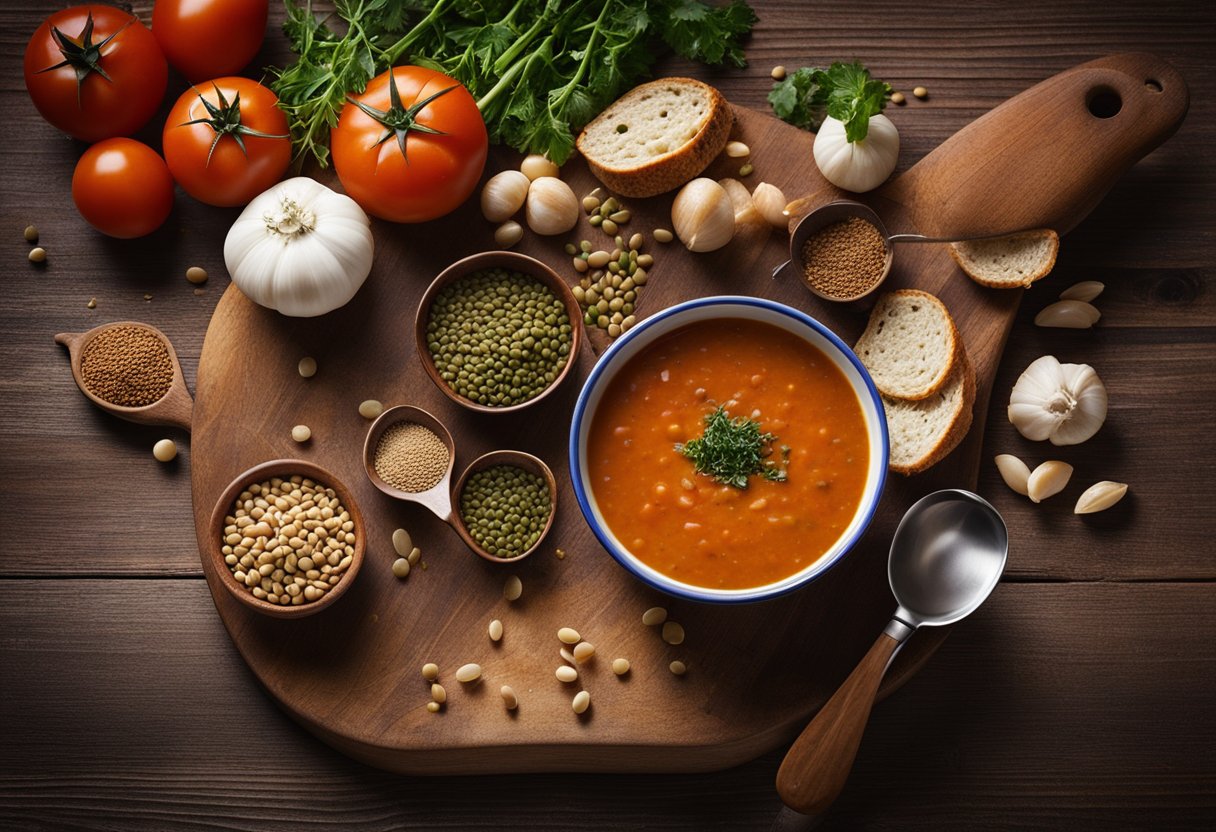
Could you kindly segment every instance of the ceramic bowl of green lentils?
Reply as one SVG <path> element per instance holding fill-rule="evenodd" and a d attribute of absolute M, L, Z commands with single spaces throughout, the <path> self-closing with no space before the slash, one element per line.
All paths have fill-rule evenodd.
<path fill-rule="evenodd" d="M 537 457 L 519 451 L 501 450 L 487 453 L 473 461 L 460 476 L 453 490 L 453 526 L 469 547 L 481 557 L 492 562 L 517 561 L 531 554 L 539 548 L 553 523 L 557 502 L 556 480 L 547 465 Z"/>
<path fill-rule="evenodd" d="M 430 285 L 418 307 L 415 330 L 418 353 L 429 376 L 446 395 L 461 406 L 478 412 L 509 413 L 535 404 L 560 386 L 575 365 L 582 339 L 581 311 L 569 287 L 556 273 L 536 259 L 513 252 L 484 252 L 463 259 L 446 268 Z"/>

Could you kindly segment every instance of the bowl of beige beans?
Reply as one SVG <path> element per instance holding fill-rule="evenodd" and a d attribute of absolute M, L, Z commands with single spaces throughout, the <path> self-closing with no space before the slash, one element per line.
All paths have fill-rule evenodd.
<path fill-rule="evenodd" d="M 234 598 L 249 608 L 273 617 L 296 618 L 314 614 L 333 604 L 351 586 L 363 562 L 366 535 L 364 522 L 351 492 L 328 470 L 303 460 L 283 459 L 261 463 L 236 477 L 219 498 L 212 514 L 205 557 L 210 558 L 215 576 Z"/>

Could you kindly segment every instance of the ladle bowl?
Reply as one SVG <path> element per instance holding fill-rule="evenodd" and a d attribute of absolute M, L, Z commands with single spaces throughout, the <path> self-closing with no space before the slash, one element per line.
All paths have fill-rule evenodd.
<path fill-rule="evenodd" d="M 956 622 L 973 612 L 990 594 L 1004 570 L 1008 551 L 1008 534 L 1003 519 L 993 507 L 977 495 L 961 490 L 943 490 L 927 495 L 909 508 L 896 530 L 889 555 L 888 578 L 898 606 L 893 618 L 860 663 L 795 741 L 778 772 L 776 787 L 786 806 L 805 814 L 819 814 L 831 805 L 844 786 L 853 763 L 879 684 L 895 652 L 919 626 L 942 626 Z"/>

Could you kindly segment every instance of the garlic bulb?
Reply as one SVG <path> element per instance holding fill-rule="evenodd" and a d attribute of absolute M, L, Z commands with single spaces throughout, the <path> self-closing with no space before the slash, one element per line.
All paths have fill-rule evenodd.
<path fill-rule="evenodd" d="M 535 233 L 543 235 L 554 235 L 564 233 L 572 229 L 578 223 L 579 209 L 579 201 L 570 187 L 563 181 L 554 177 L 542 176 L 533 180 L 527 192 L 526 207 L 526 220 L 528 225 Z"/>
<path fill-rule="evenodd" d="M 524 205 L 531 181 L 523 172 L 511 170 L 506 170 L 495 175 L 487 181 L 481 192 L 481 206 L 483 214 L 489 222 L 500 223 L 510 218 Z"/>
<path fill-rule="evenodd" d="M 369 218 L 352 199 L 306 177 L 297 177 L 276 184 L 249 202 L 230 229 L 224 244 L 225 263 L 234 283 L 252 301 L 290 316 L 307 317 L 321 315 L 345 305 L 355 295 L 371 270 L 374 248 Z"/>
<path fill-rule="evenodd" d="M 787 228 L 789 221 L 789 216 L 784 212 L 787 201 L 783 192 L 774 185 L 762 182 L 752 191 L 752 200 L 756 208 L 768 223 L 777 228 Z"/>
<path fill-rule="evenodd" d="M 886 116 L 880 114 L 869 117 L 867 137 L 852 144 L 847 140 L 844 123 L 830 116 L 825 118 L 815 138 L 813 152 L 817 166 L 828 181 L 843 189 L 858 193 L 873 190 L 887 180 L 896 167 L 899 149 L 899 136 L 896 127 Z"/>
<path fill-rule="evenodd" d="M 1091 366 L 1083 364 L 1062 364 L 1053 356 L 1048 355 L 1035 360 L 1018 379 L 1011 394 L 1008 415 L 1010 421 L 1024 437 L 1035 441 L 1050 440 L 1053 445 L 1073 445 L 1086 441 L 1098 431 L 1105 420 L 1108 403 L 1106 389 Z"/>
<path fill-rule="evenodd" d="M 727 191 L 717 182 L 708 178 L 697 178 L 686 184 L 676 196 L 672 206 L 672 220 L 675 233 L 690 251 L 699 252 L 713 251 L 726 245 L 733 238 L 735 231 L 735 207 Z"/>

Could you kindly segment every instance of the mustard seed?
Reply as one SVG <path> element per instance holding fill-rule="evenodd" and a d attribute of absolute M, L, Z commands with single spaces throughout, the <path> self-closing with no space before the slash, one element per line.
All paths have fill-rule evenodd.
<path fill-rule="evenodd" d="M 828 225 L 812 234 L 803 246 L 804 278 L 813 290 L 835 299 L 848 300 L 864 294 L 874 286 L 882 276 L 886 259 L 886 243 L 878 229 L 871 223 L 858 217 L 851 217 L 845 220 Z"/>
<path fill-rule="evenodd" d="M 390 426 L 380 437 L 373 458 L 373 465 L 377 475 L 391 486 L 405 492 L 416 493 L 428 490 L 440 482 L 447 471 L 450 459 L 448 449 L 439 436 L 424 426 L 413 422 L 401 421 Z"/>
<path fill-rule="evenodd" d="M 164 342 L 146 327 L 133 325 L 122 325 L 104 329 L 89 341 L 82 355 L 80 373 L 85 386 L 91 393 L 109 403 L 126 407 L 143 407 L 159 401 L 169 391 L 173 378 L 173 364 Z"/>

